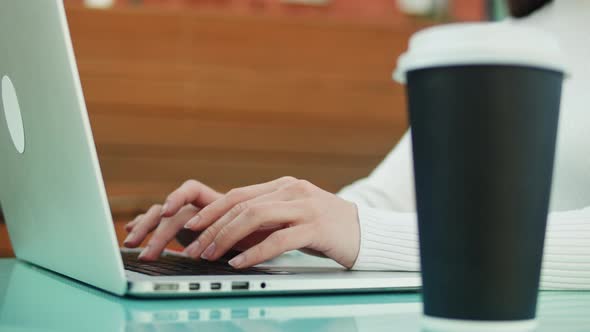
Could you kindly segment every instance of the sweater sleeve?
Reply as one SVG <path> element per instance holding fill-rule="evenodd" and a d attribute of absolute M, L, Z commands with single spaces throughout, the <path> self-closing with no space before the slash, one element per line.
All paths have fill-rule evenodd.
<path fill-rule="evenodd" d="M 394 149 L 389 153 L 385 159 L 367 178 L 361 179 L 342 189 L 339 194 L 342 198 L 371 207 L 402 212 L 415 212 L 413 163 L 410 131 L 407 131 Z"/>
<path fill-rule="evenodd" d="M 396 147 L 368 178 L 362 179 L 343 189 L 339 194 L 342 198 L 355 202 L 358 208 L 361 238 L 359 255 L 352 269 L 356 270 L 378 270 L 419 271 L 419 250 L 417 220 L 414 205 L 414 195 L 411 148 L 408 132 Z M 549 213 L 544 253 L 541 281 L 541 289 L 590 289 L 590 207 L 584 209 Z"/>

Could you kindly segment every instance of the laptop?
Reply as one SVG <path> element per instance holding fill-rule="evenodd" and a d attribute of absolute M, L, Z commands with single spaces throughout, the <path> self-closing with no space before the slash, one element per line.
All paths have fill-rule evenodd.
<path fill-rule="evenodd" d="M 137 251 L 123 251 L 119 248 L 92 135 L 76 64 L 63 4 L 60 0 L 0 1 L 0 77 L 1 81 L 0 142 L 0 200 L 13 248 L 17 258 L 115 294 L 142 297 L 163 297 L 304 293 L 363 292 L 393 291 L 419 289 L 421 281 L 418 273 L 348 271 L 327 260 L 319 262 L 306 256 L 292 254 L 270 263 L 239 271 L 230 268 L 224 260 L 217 262 L 196 262 L 171 251 L 166 251 L 158 262 L 148 263 L 137 261 Z"/>

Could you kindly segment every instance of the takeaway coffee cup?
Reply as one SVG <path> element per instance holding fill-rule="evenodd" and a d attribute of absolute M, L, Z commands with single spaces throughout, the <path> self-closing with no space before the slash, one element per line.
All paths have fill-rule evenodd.
<path fill-rule="evenodd" d="M 478 24 L 456 24 L 426 29 L 411 37 L 408 51 L 400 57 L 394 78 L 406 84 L 413 148 L 417 211 L 418 215 L 425 325 L 435 327 L 448 325 L 502 327 L 526 329 L 534 326 L 537 297 L 552 176 L 562 81 L 564 76 L 562 55 L 556 41 L 542 31 L 509 23 L 482 23 Z"/>

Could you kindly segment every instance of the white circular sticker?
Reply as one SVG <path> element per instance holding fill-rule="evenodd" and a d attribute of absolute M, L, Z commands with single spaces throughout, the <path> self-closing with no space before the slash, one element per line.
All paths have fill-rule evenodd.
<path fill-rule="evenodd" d="M 13 143 L 17 151 L 22 154 L 24 151 L 25 146 L 24 129 L 21 112 L 15 89 L 9 77 L 7 76 L 3 76 L 2 81 L 2 103 L 9 132 Z"/>

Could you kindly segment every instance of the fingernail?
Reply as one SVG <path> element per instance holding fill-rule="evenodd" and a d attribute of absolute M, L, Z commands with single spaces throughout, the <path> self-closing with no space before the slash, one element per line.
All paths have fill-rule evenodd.
<path fill-rule="evenodd" d="M 207 259 L 212 256 L 215 250 L 215 242 L 211 243 L 203 253 L 200 258 Z"/>
<path fill-rule="evenodd" d="M 167 211 L 168 207 L 168 203 L 166 203 L 162 206 L 160 216 L 163 216 Z"/>
<path fill-rule="evenodd" d="M 239 255 L 231 259 L 228 263 L 230 265 L 235 268 L 238 268 L 244 263 L 245 259 L 244 255 L 242 254 Z"/>
<path fill-rule="evenodd" d="M 193 258 L 197 258 L 197 255 L 199 247 L 199 243 L 200 242 L 196 241 L 194 242 L 188 246 L 187 246 L 183 252 L 186 256 Z"/>
<path fill-rule="evenodd" d="M 134 231 L 133 233 L 132 231 L 126 238 L 124 241 L 124 244 L 126 244 L 130 242 L 134 239 L 135 235 Z"/>
<path fill-rule="evenodd" d="M 146 246 L 143 250 L 138 257 L 140 259 L 141 259 L 148 255 L 150 247 L 148 246 Z"/>
<path fill-rule="evenodd" d="M 197 226 L 199 222 L 201 216 L 197 215 L 195 216 L 185 224 L 184 228 L 186 229 L 190 229 Z"/>

